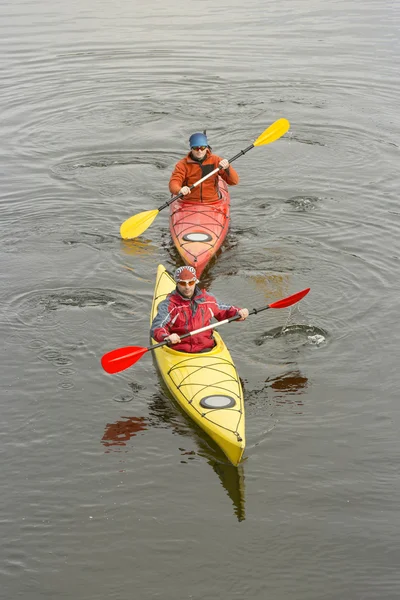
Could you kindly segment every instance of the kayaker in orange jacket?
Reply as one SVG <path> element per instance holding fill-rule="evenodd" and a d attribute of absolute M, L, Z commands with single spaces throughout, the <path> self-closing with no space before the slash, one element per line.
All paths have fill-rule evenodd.
<path fill-rule="evenodd" d="M 195 270 L 191 265 L 177 268 L 174 278 L 177 283 L 176 289 L 172 292 L 159 304 L 157 314 L 153 320 L 151 327 L 151 337 L 158 342 L 167 341 L 177 350 L 189 353 L 207 352 L 215 346 L 212 329 L 181 340 L 180 335 L 208 326 L 213 317 L 219 321 L 230 318 L 239 314 L 241 318 L 237 321 L 242 321 L 248 317 L 249 313 L 248 308 L 240 308 L 222 303 L 213 296 L 197 286 L 198 281 Z"/>
<path fill-rule="evenodd" d="M 181 193 L 186 196 L 188 201 L 213 202 L 221 198 L 218 186 L 218 175 L 229 185 L 236 185 L 239 181 L 239 177 L 236 171 L 229 163 L 227 159 L 224 159 L 212 153 L 205 133 L 193 133 L 189 139 L 189 144 L 191 149 L 187 156 L 179 161 L 176 165 L 169 181 L 169 187 L 171 194 L 176 195 Z M 220 171 L 207 179 L 191 191 L 189 187 L 195 183 L 218 167 L 222 167 Z"/>

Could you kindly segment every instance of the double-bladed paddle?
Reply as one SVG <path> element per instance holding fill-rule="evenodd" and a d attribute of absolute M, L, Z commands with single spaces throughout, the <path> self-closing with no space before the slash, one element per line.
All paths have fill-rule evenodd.
<path fill-rule="evenodd" d="M 145 353 L 169 344 L 165 341 L 148 347 L 133 346 L 129 346 L 113 350 L 107 353 L 102 357 L 101 362 L 103 369 L 108 373 L 113 374 L 124 370 L 135 364 Z M 260 308 L 255 308 L 249 311 L 249 316 L 271 308 L 275 309 L 286 308 L 300 301 L 310 291 L 310 287 L 285 298 Z M 208 330 L 213 329 L 236 320 L 240 319 L 240 314 L 235 316 L 190 332 L 180 336 L 180 340 Z"/>
<path fill-rule="evenodd" d="M 177 194 L 157 209 L 142 212 L 127 219 L 120 227 L 120 234 L 123 239 L 133 239 L 141 235 L 152 223 L 160 211 L 167 207 L 174 201 L 183 197 L 182 193 Z M 280 138 L 289 130 L 290 124 L 288 120 L 281 118 L 269 126 L 252 144 L 229 159 L 229 164 L 255 147 L 265 145 L 273 142 Z M 194 189 L 204 181 L 222 169 L 218 167 L 202 178 L 190 186 L 190 190 Z"/>

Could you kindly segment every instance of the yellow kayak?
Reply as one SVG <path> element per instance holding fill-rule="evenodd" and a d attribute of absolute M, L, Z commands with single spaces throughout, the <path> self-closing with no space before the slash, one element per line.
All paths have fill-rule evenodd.
<path fill-rule="evenodd" d="M 169 391 L 182 408 L 218 445 L 233 465 L 238 465 L 241 460 L 245 446 L 245 418 L 243 393 L 239 377 L 228 350 L 219 334 L 215 331 L 216 346 L 210 351 L 205 353 L 185 353 L 177 351 L 166 345 L 154 350 L 155 359 L 161 375 Z M 162 265 L 158 265 L 157 276 L 151 312 L 151 322 L 156 314 L 158 305 L 176 286 L 175 281 Z M 153 346 L 158 343 L 152 339 Z"/>

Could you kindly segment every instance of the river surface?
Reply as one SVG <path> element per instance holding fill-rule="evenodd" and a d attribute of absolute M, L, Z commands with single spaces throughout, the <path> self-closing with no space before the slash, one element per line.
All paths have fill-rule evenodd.
<path fill-rule="evenodd" d="M 250 600 L 394 600 L 400 598 L 400 403 L 399 399 L 400 185 L 400 3 L 386 0 L 285 0 L 275 3 L 256 0 L 115 1 L 3 0 L 0 7 L 0 219 L 1 497 L 0 599 L 74 599 Z M 189 134 L 206 128 L 213 151 L 227 159 L 253 142 L 272 123 L 283 116 L 292 123 L 289 132 L 275 143 L 254 149 L 234 163 L 242 180 L 232 191 L 232 223 L 221 253 L 204 274 L 203 284 L 219 298 L 252 309 L 311 286 L 310 294 L 292 310 L 268 311 L 220 329 L 241 376 L 245 393 L 247 445 L 243 464 L 234 469 L 164 394 L 149 353 L 128 370 L 110 377 L 101 369 L 100 356 L 117 346 L 148 344 L 149 315 L 157 265 L 162 262 L 171 272 L 180 262 L 171 242 L 165 210 L 138 240 L 121 241 L 119 225 L 133 214 L 160 206 L 169 198 L 168 179 L 174 164 L 186 153 Z"/>

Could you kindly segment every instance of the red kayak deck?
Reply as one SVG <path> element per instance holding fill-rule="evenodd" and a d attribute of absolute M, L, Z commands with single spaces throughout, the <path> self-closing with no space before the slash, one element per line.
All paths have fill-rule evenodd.
<path fill-rule="evenodd" d="M 197 277 L 199 278 L 209 262 L 217 252 L 224 241 L 228 231 L 230 220 L 230 197 L 227 184 L 219 177 L 219 188 L 222 196 L 220 200 L 210 203 L 193 202 L 187 199 L 181 199 L 173 202 L 170 208 L 170 231 L 174 244 L 185 263 L 196 268 Z"/>

